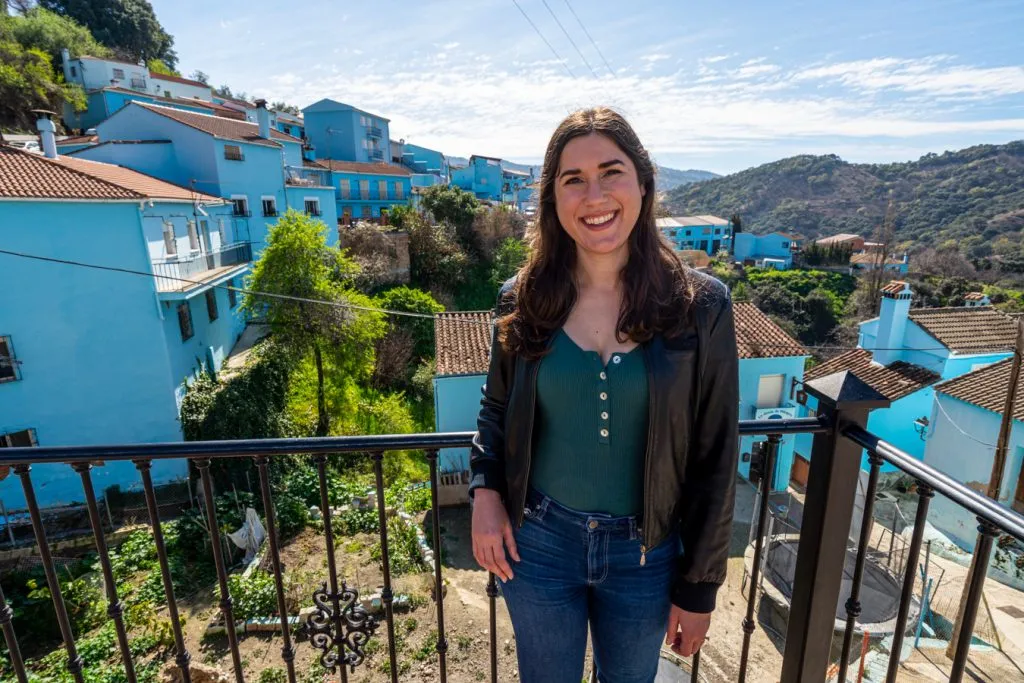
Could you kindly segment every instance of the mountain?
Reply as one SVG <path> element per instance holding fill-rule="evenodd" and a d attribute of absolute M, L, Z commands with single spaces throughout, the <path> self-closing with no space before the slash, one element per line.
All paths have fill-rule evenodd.
<path fill-rule="evenodd" d="M 797 232 L 811 238 L 845 232 L 871 236 L 882 221 L 890 195 L 894 203 L 895 235 L 903 247 L 955 244 L 972 256 L 1020 254 L 1024 219 L 1024 140 L 1001 145 L 981 145 L 942 154 L 928 154 L 915 161 L 884 164 L 852 164 L 834 155 L 803 155 L 780 160 L 716 179 L 674 188 L 664 198 L 665 207 L 674 215 L 713 214 L 723 216 L 740 215 L 744 231 L 762 233 L 776 230 Z"/>
<path fill-rule="evenodd" d="M 708 171 L 692 169 L 688 170 L 681 170 L 659 166 L 656 178 L 656 188 L 660 193 L 679 186 L 720 177 L 719 175 Z M 539 179 L 541 174 L 542 166 L 516 163 L 502 160 L 503 167 L 513 170 L 525 172 L 533 171 L 535 178 Z M 451 165 L 460 166 L 468 165 L 468 158 L 449 156 L 448 160 Z"/>
<path fill-rule="evenodd" d="M 722 177 L 717 174 L 707 171 L 694 169 L 682 170 L 659 166 L 656 178 L 656 189 L 660 192 L 665 192 L 677 187 Z"/>

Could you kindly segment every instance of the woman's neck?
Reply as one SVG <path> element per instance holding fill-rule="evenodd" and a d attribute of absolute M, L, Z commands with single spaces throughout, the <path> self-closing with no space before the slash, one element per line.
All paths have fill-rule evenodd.
<path fill-rule="evenodd" d="M 620 274 L 628 258 L 628 250 L 624 248 L 616 251 L 604 254 L 596 254 L 577 249 L 576 280 L 580 288 L 606 290 L 617 289 L 620 283 Z"/>

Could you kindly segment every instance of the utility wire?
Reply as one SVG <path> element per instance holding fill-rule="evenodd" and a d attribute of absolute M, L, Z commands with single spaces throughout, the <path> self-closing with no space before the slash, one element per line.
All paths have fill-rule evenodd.
<path fill-rule="evenodd" d="M 549 41 L 547 40 L 527 14 L 519 4 L 517 0 L 512 0 L 513 3 L 528 22 L 536 33 L 543 41 L 573 79 L 577 79 L 566 62 L 562 59 Z"/>
<path fill-rule="evenodd" d="M 601 58 L 604 64 L 612 76 L 615 75 L 614 71 L 601 51 L 597 44 L 589 33 L 577 14 L 576 14 L 568 0 L 564 0 L 566 5 L 575 18 L 580 27 L 588 38 Z"/>
<path fill-rule="evenodd" d="M 212 285 L 204 281 L 172 276 L 158 275 L 150 272 L 37 255 L 1 249 L 0 254 L 32 260 L 76 267 L 166 280 L 244 294 L 251 296 L 330 306 L 351 310 L 379 313 L 394 316 L 435 320 L 436 315 L 432 314 L 392 310 L 377 307 L 363 306 L 342 302 L 285 295 L 220 284 Z M 799 344 L 805 350 L 839 351 L 857 350 L 863 348 L 858 346 L 816 345 Z M 948 351 L 947 346 L 908 348 L 904 347 L 864 349 L 870 351 Z M 449 317 L 444 322 L 492 327 L 493 322 Z M 773 348 L 791 349 L 795 345 L 783 343 L 758 343 L 751 346 L 764 349 Z M 988 351 L 1011 351 L 1012 347 L 996 347 Z M 469 313 L 464 311 L 449 311 L 454 314 Z"/>
<path fill-rule="evenodd" d="M 570 43 L 594 77 L 595 79 L 599 79 L 598 75 L 568 32 L 555 14 L 546 0 L 542 0 L 543 3 L 547 10 Z"/>

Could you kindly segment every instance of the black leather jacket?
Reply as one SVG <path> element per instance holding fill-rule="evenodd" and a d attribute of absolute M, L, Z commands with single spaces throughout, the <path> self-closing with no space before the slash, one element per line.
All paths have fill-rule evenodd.
<path fill-rule="evenodd" d="M 689 273 L 698 280 L 695 323 L 686 333 L 669 339 L 658 334 L 642 345 L 650 389 L 649 421 L 644 483 L 643 512 L 638 521 L 647 550 L 679 533 L 685 551 L 678 561 L 670 600 L 685 611 L 713 612 L 718 587 L 724 582 L 731 534 L 738 444 L 738 357 L 731 299 L 726 287 L 718 280 L 695 271 Z M 470 458 L 471 475 L 470 496 L 480 487 L 500 491 L 513 524 L 521 527 L 530 466 L 538 362 L 507 354 L 493 334 L 489 367 Z M 505 314 L 513 308 L 511 280 L 504 284 L 498 298 L 498 314 Z"/>

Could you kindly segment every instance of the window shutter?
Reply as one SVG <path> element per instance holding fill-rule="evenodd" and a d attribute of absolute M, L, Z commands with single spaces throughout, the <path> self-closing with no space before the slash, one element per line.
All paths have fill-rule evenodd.
<path fill-rule="evenodd" d="M 164 221 L 163 226 L 163 236 L 165 244 L 165 248 L 167 255 L 172 256 L 177 254 L 176 243 L 173 223 L 169 221 Z"/>
<path fill-rule="evenodd" d="M 196 224 L 194 220 L 187 221 L 189 242 L 191 251 L 198 251 L 199 247 L 198 232 L 197 234 Z"/>

